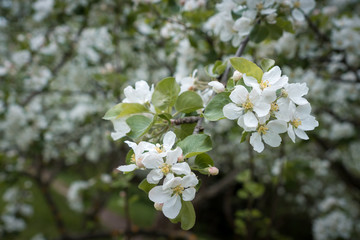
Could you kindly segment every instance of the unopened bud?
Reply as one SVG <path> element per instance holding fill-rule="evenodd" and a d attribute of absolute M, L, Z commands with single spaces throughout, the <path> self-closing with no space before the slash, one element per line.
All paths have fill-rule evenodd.
<path fill-rule="evenodd" d="M 236 70 L 233 74 L 232 78 L 234 81 L 238 81 L 242 78 L 243 74 L 240 72 Z"/>
<path fill-rule="evenodd" d="M 182 153 L 178 158 L 177 161 L 178 162 L 183 162 L 184 161 L 184 157 Z"/>
<path fill-rule="evenodd" d="M 206 170 L 208 170 L 209 174 L 214 176 L 217 175 L 218 175 L 219 171 L 219 169 L 215 167 L 210 167 Z"/>
<path fill-rule="evenodd" d="M 163 205 L 163 203 L 154 203 L 154 208 L 159 211 L 162 211 Z"/>
<path fill-rule="evenodd" d="M 225 91 L 225 88 L 223 84 L 218 81 L 212 81 L 208 83 L 209 87 L 210 85 L 216 93 L 220 93 Z"/>

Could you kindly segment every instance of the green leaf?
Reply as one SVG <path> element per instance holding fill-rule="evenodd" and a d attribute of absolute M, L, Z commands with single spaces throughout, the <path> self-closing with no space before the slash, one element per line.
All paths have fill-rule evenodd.
<path fill-rule="evenodd" d="M 202 153 L 202 154 L 197 155 L 195 159 L 195 165 L 202 169 L 206 168 L 210 166 L 214 166 L 214 162 L 212 158 L 207 154 L 206 153 Z"/>
<path fill-rule="evenodd" d="M 269 33 L 268 27 L 260 25 L 257 24 L 253 29 L 250 34 L 250 39 L 256 43 L 259 43 L 266 39 Z"/>
<path fill-rule="evenodd" d="M 263 72 L 256 64 L 244 58 L 238 57 L 233 57 L 235 58 L 230 58 L 230 61 L 233 67 L 240 72 L 244 74 L 246 73 L 247 76 L 251 76 L 255 78 L 260 82 L 262 78 Z"/>
<path fill-rule="evenodd" d="M 192 91 L 185 91 L 178 97 L 176 102 L 175 104 L 175 108 L 178 112 L 189 113 L 201 108 L 203 108 L 203 102 L 201 97 L 196 93 Z"/>
<path fill-rule="evenodd" d="M 273 65 L 274 67 L 275 61 L 272 59 L 268 59 L 266 58 L 261 61 L 261 66 L 264 72 L 267 72 Z"/>
<path fill-rule="evenodd" d="M 183 140 L 179 142 L 177 146 L 179 146 L 183 151 L 183 155 L 187 158 L 206 152 L 211 150 L 212 148 L 212 142 L 210 136 L 209 136 L 205 134 L 197 134 L 195 135 L 191 135 L 187 137 Z"/>
<path fill-rule="evenodd" d="M 235 84 L 233 79 L 231 78 L 230 78 L 227 83 L 226 85 L 226 89 L 228 90 L 232 90 L 234 88 Z"/>
<path fill-rule="evenodd" d="M 176 83 L 175 78 L 171 77 L 161 80 L 156 86 L 154 92 L 152 96 L 152 102 L 154 106 L 161 110 L 166 110 L 167 108 L 172 107 L 175 103 L 178 95 L 180 91 L 180 86 Z"/>
<path fill-rule="evenodd" d="M 242 135 L 240 142 L 241 143 L 245 141 L 249 133 L 249 132 L 244 131 L 243 130 Z"/>
<path fill-rule="evenodd" d="M 134 114 L 143 113 L 147 113 L 150 111 L 146 107 L 140 104 L 136 103 L 121 103 L 116 105 L 107 111 L 104 116 L 103 119 L 107 120 L 111 120 L 111 119 L 123 117 L 128 116 Z"/>
<path fill-rule="evenodd" d="M 280 38 L 283 34 L 283 29 L 277 25 L 275 24 L 267 24 L 267 29 L 269 30 L 269 34 L 271 38 L 271 39 L 276 40 Z"/>
<path fill-rule="evenodd" d="M 138 186 L 138 188 L 142 190 L 146 193 L 149 193 L 150 190 L 156 186 L 158 185 L 156 184 L 152 184 L 148 183 L 148 182 L 145 178 Z"/>
<path fill-rule="evenodd" d="M 188 124 L 182 124 L 181 123 L 180 128 L 175 128 L 174 131 L 178 139 L 184 139 L 188 136 L 193 134 L 194 129 L 196 125 L 196 123 L 190 123 Z"/>
<path fill-rule="evenodd" d="M 263 185 L 258 183 L 252 182 L 245 182 L 244 184 L 244 188 L 255 198 L 257 198 L 263 195 L 265 189 Z"/>
<path fill-rule="evenodd" d="M 193 205 L 190 201 L 183 201 L 182 199 L 182 207 L 180 212 L 181 216 L 181 228 L 184 230 L 188 230 L 192 228 L 194 226 L 196 218 L 195 211 Z"/>
<path fill-rule="evenodd" d="M 250 196 L 249 195 L 246 191 L 242 189 L 243 190 L 239 190 L 237 193 L 237 196 L 241 199 L 246 199 Z"/>
<path fill-rule="evenodd" d="M 238 174 L 236 178 L 237 181 L 240 182 L 246 182 L 250 180 L 251 178 L 251 174 L 250 170 L 244 170 L 244 171 Z"/>
<path fill-rule="evenodd" d="M 213 74 L 221 75 L 225 70 L 226 68 L 226 63 L 224 63 L 221 61 L 217 60 L 214 65 L 212 71 Z"/>
<path fill-rule="evenodd" d="M 131 129 L 130 133 L 126 134 L 130 137 L 134 139 L 136 139 L 142 136 L 143 135 L 151 128 L 153 120 L 149 118 L 142 115 L 136 115 L 129 117 L 126 121 L 126 122 Z"/>
<path fill-rule="evenodd" d="M 171 115 L 167 113 L 162 113 L 164 114 L 159 114 L 158 116 L 163 119 L 169 122 L 170 124 L 172 117 Z"/>
<path fill-rule="evenodd" d="M 291 21 L 288 20 L 282 17 L 278 17 L 276 20 L 276 25 L 283 29 L 284 30 L 291 33 L 295 33 L 294 28 L 293 30 L 293 26 L 291 22 Z"/>
<path fill-rule="evenodd" d="M 129 149 L 131 150 L 127 153 L 125 161 L 127 165 L 129 164 L 133 164 L 133 162 L 131 162 L 131 159 L 134 154 L 134 153 L 133 149 Z"/>
<path fill-rule="evenodd" d="M 204 111 L 204 116 L 207 120 L 212 121 L 217 121 L 221 119 L 225 118 L 223 112 L 223 107 L 227 104 L 231 102 L 230 98 L 229 97 L 230 93 L 228 92 L 223 92 L 214 96 L 207 106 L 206 107 Z"/>

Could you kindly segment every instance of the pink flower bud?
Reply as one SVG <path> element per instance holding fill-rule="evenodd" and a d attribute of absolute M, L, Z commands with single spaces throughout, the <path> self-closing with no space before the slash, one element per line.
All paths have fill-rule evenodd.
<path fill-rule="evenodd" d="M 163 207 L 163 203 L 154 203 L 154 208 L 159 211 L 161 211 Z"/>
<path fill-rule="evenodd" d="M 233 74 L 232 78 L 233 78 L 234 81 L 238 81 L 242 78 L 243 74 L 240 72 L 236 70 Z"/>
<path fill-rule="evenodd" d="M 183 162 L 184 161 L 184 157 L 182 153 L 181 156 L 178 157 L 177 162 Z"/>
<path fill-rule="evenodd" d="M 218 175 L 219 171 L 219 169 L 215 167 L 210 167 L 206 170 L 208 170 L 209 174 L 214 176 L 217 175 Z"/>
<path fill-rule="evenodd" d="M 216 93 L 224 92 L 225 90 L 225 88 L 223 84 L 218 81 L 212 81 L 208 83 L 209 87 L 210 85 Z"/>

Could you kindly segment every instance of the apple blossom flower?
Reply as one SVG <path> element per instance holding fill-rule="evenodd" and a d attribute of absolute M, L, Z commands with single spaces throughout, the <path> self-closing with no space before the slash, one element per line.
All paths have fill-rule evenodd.
<path fill-rule="evenodd" d="M 298 21 L 304 21 L 305 17 L 304 18 L 304 14 L 309 14 L 311 10 L 315 7 L 316 4 L 314 0 L 296 0 L 293 5 L 294 7 L 294 8 L 291 14 L 292 14 L 293 18 Z"/>
<path fill-rule="evenodd" d="M 165 157 L 167 153 L 168 152 L 172 151 L 172 148 L 175 143 L 176 136 L 174 132 L 170 131 L 164 135 L 163 142 L 163 144 L 157 144 L 153 145 L 153 148 L 149 149 L 149 152 L 158 154 L 161 157 Z"/>
<path fill-rule="evenodd" d="M 149 191 L 149 196 L 150 200 L 154 202 L 159 204 L 163 204 L 162 209 L 165 216 L 171 219 L 176 218 L 180 211 L 182 206 L 181 199 L 185 201 L 191 201 L 194 199 L 196 191 L 195 187 L 199 182 L 195 174 L 191 174 L 184 177 L 183 178 L 179 177 L 175 177 L 168 180 L 161 186 L 157 186 L 153 188 Z"/>
<path fill-rule="evenodd" d="M 131 164 L 119 166 L 117 170 L 124 172 L 130 172 L 135 170 L 136 169 L 140 168 L 144 168 L 143 159 L 147 156 L 149 149 L 153 148 L 154 145 L 150 143 L 146 142 L 141 142 L 138 144 L 129 141 L 125 141 L 128 145 L 130 147 L 133 149 L 134 153 L 131 157 Z"/>
<path fill-rule="evenodd" d="M 254 150 L 260 153 L 264 150 L 264 145 L 262 141 L 263 141 L 267 144 L 273 147 L 277 147 L 279 146 L 281 142 L 281 138 L 278 134 L 286 132 L 287 128 L 286 122 L 281 120 L 272 120 L 267 123 L 263 122 L 260 121 L 260 122 L 255 132 L 253 132 L 250 138 L 250 144 L 253 146 Z"/>
<path fill-rule="evenodd" d="M 128 86 L 124 89 L 124 93 L 126 98 L 121 102 L 125 103 L 137 103 L 142 104 L 149 103 L 151 100 L 154 89 L 153 84 L 150 88 L 147 82 L 143 80 L 142 80 L 135 82 L 135 90 L 132 86 Z"/>
<path fill-rule="evenodd" d="M 235 81 L 239 81 L 243 76 L 243 74 L 237 70 L 235 70 L 233 74 L 232 79 Z"/>
<path fill-rule="evenodd" d="M 257 117 L 262 117 L 266 116 L 269 112 L 271 107 L 270 102 L 267 101 L 254 89 L 249 93 L 245 87 L 241 85 L 237 85 L 230 95 L 232 102 L 228 104 L 223 107 L 223 112 L 225 117 L 231 120 L 238 119 L 238 123 L 243 120 L 246 127 L 252 128 L 258 126 L 258 121 Z"/>
<path fill-rule="evenodd" d="M 187 162 L 178 163 L 178 159 L 182 154 L 182 149 L 178 146 L 174 151 L 170 151 L 166 153 L 166 158 L 165 162 L 163 158 L 157 154 L 150 154 L 145 157 L 143 161 L 144 166 L 148 169 L 152 169 L 147 176 L 147 180 L 149 183 L 156 184 L 165 176 L 168 178 L 172 178 L 175 176 L 172 174 L 183 175 L 189 175 L 191 171 L 190 167 Z"/>
<path fill-rule="evenodd" d="M 289 112 L 289 119 L 290 119 L 287 132 L 292 141 L 295 142 L 295 135 L 302 139 L 306 140 L 309 139 L 305 131 L 309 131 L 312 130 L 319 125 L 318 121 L 314 117 L 310 115 L 311 109 L 311 108 L 310 104 L 301 105 L 296 107 L 294 103 L 290 103 Z"/>

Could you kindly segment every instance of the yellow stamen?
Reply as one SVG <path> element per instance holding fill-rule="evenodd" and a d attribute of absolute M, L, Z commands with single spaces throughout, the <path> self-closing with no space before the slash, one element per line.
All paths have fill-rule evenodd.
<path fill-rule="evenodd" d="M 161 169 L 162 173 L 166 175 L 167 174 L 171 171 L 171 165 L 165 163 L 159 167 Z"/>
<path fill-rule="evenodd" d="M 267 125 L 260 125 L 257 130 L 257 132 L 260 134 L 264 134 L 262 135 L 266 134 L 269 129 L 267 129 L 269 128 L 265 126 Z"/>
<path fill-rule="evenodd" d="M 297 0 L 294 4 L 294 8 L 300 8 L 300 2 L 298 1 Z"/>
<path fill-rule="evenodd" d="M 159 144 L 158 143 L 155 147 L 155 149 L 158 153 L 162 153 L 163 151 L 163 146 Z"/>
<path fill-rule="evenodd" d="M 249 99 L 248 97 L 247 99 L 242 105 L 242 107 L 246 110 L 251 110 L 253 107 L 254 106 Z"/>
<path fill-rule="evenodd" d="M 273 102 L 271 105 L 271 110 L 272 112 L 276 112 L 279 111 L 279 107 L 277 103 Z"/>
<path fill-rule="evenodd" d="M 173 189 L 173 194 L 178 195 L 182 194 L 183 190 L 184 192 L 184 187 L 183 187 L 180 185 L 179 185 L 174 188 Z"/>
<path fill-rule="evenodd" d="M 136 163 L 135 154 L 132 154 L 130 160 L 131 163 Z"/>
<path fill-rule="evenodd" d="M 260 12 L 264 7 L 265 6 L 261 3 L 260 3 L 256 5 L 256 7 Z"/>
<path fill-rule="evenodd" d="M 272 86 L 270 85 L 268 80 L 264 81 L 261 81 L 260 86 L 261 90 L 264 90 L 266 88 Z"/>
<path fill-rule="evenodd" d="M 298 119 L 296 119 L 290 122 L 295 128 L 297 128 L 303 123 Z"/>

